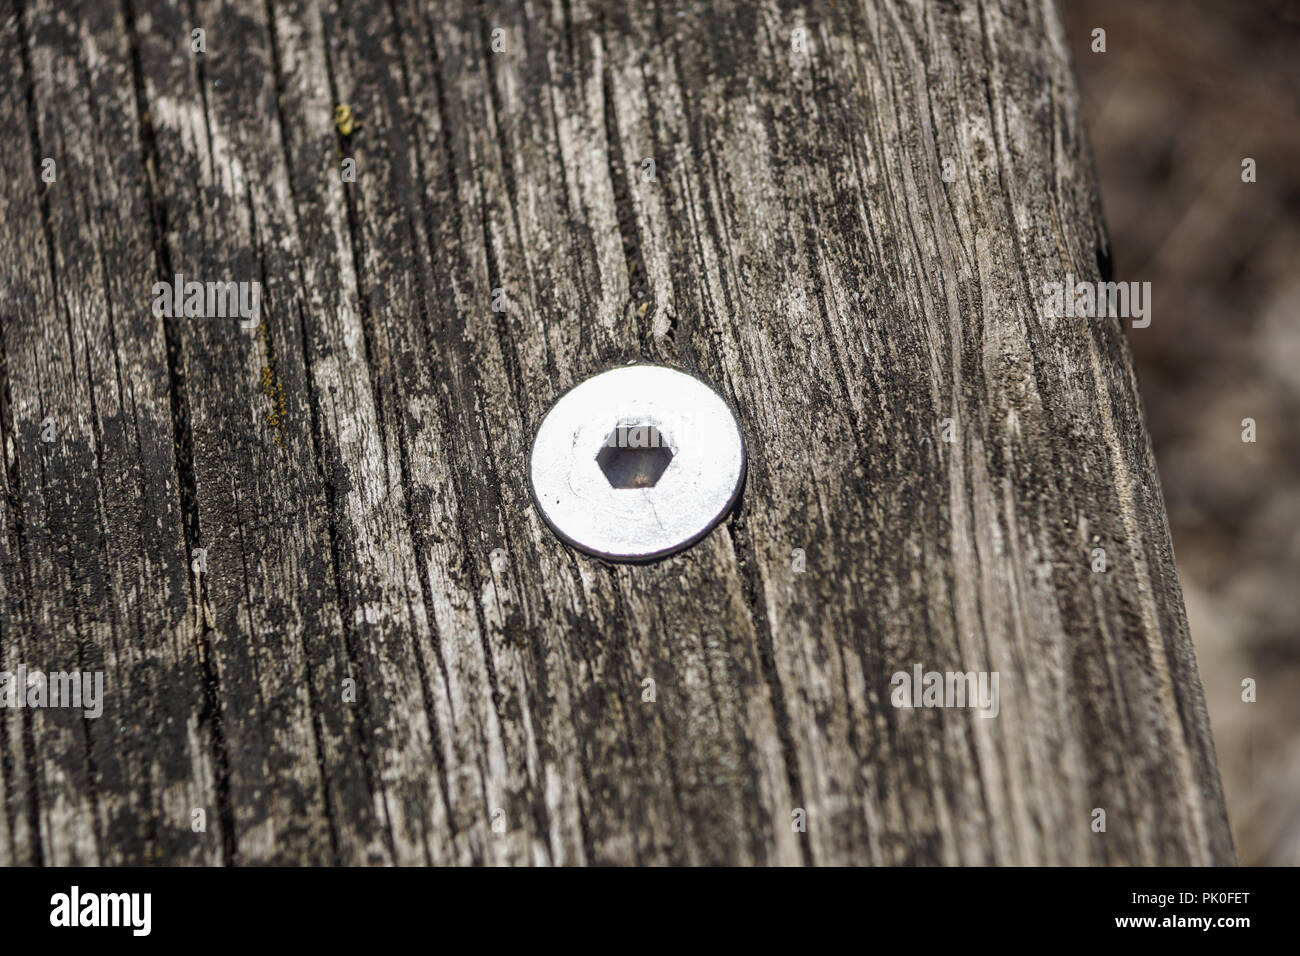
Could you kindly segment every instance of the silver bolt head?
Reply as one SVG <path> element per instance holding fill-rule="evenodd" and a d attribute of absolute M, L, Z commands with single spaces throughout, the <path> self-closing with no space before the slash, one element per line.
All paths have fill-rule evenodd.
<path fill-rule="evenodd" d="M 745 447 L 739 424 L 725 401 L 707 384 L 684 372 L 660 365 L 629 365 L 589 377 L 563 395 L 543 418 L 533 442 L 529 474 L 535 501 L 545 522 L 563 541 L 591 555 L 613 561 L 650 561 L 680 551 L 704 537 L 730 510 L 740 493 L 745 467 Z"/>

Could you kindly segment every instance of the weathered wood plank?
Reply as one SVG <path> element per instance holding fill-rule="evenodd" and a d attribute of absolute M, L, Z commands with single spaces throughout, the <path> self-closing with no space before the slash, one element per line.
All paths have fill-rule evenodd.
<path fill-rule="evenodd" d="M 5 712 L 8 727 L 27 726 L 25 756 L 32 775 L 6 788 L 6 811 L 12 821 L 29 806 L 32 832 L 14 846 L 13 861 L 105 863 L 216 859 L 216 854 L 185 836 L 190 808 L 212 802 L 213 770 L 189 608 L 188 559 L 182 540 L 162 328 L 140 306 L 140 291 L 151 282 L 148 211 L 138 188 L 142 166 L 131 123 L 131 75 L 85 41 L 97 25 L 121 41 L 125 36 L 93 8 L 83 12 L 84 34 L 44 3 L 6 18 L 4 124 L 6 252 L 4 342 L 10 550 L 4 568 L 17 603 L 6 608 L 5 667 L 102 671 L 112 693 L 101 720 L 65 710 Z M 45 157 L 54 159 L 58 179 L 47 186 L 38 177 Z M 49 419 L 51 442 L 41 441 L 42 422 Z"/>
<path fill-rule="evenodd" d="M 523 2 L 498 7 L 407 0 L 64 4 L 24 1 L 6 16 L 0 65 L 5 493 L 0 515 L 0 665 L 105 670 L 106 715 L 0 710 L 0 862 L 683 863 L 1224 863 L 1234 854 L 1132 364 L 1118 322 L 1043 318 L 1037 290 L 1066 272 L 1096 278 L 1108 254 L 1062 27 L 1050 2 L 652 5 Z M 694 549 L 651 566 L 610 566 L 569 551 L 548 532 L 529 502 L 525 466 L 533 429 L 559 392 L 609 364 L 637 358 L 683 365 L 715 383 L 739 411 L 752 457 L 740 509 Z M 199 280 L 262 282 L 261 325 L 243 332 L 235 319 L 154 317 L 151 287 L 178 272 Z M 913 667 L 1000 673 L 1000 713 L 892 707 L 890 676 Z M 348 103 L 361 126 L 345 136 L 333 125 L 334 105 Z M 42 156 L 61 156 L 57 183 L 41 183 Z M 39 440 L 47 416 L 63 423 L 53 444 Z M 1109 571 L 1091 571 L 1092 548 L 1106 548 Z M 1108 832 L 1091 832 L 1092 808 L 1107 810 Z M 205 29 L 206 53 L 190 52 L 192 28 Z"/>
<path fill-rule="evenodd" d="M 379 739 L 385 719 L 370 692 L 374 680 L 360 653 L 353 619 L 359 585 L 345 595 L 336 494 L 338 450 L 320 436 L 321 422 L 338 401 L 332 385 L 314 391 L 321 367 L 334 359 L 318 356 L 309 316 L 348 314 L 338 274 L 349 265 L 341 256 L 338 210 L 311 209 L 279 126 L 283 80 L 263 10 L 228 17 L 230 37 L 241 37 L 240 49 L 212 59 L 175 57 L 174 37 L 188 35 L 188 18 L 161 5 L 140 8 L 133 30 L 139 45 L 144 90 L 141 110 L 153 119 L 162 199 L 175 225 L 167 232 L 167 269 L 202 277 L 251 274 L 264 283 L 264 321 L 255 333 L 240 331 L 230 322 L 188 326 L 181 333 L 192 419 L 195 510 L 209 558 L 207 593 L 216 619 L 209 625 L 230 762 L 228 858 L 390 861 L 395 848 L 382 760 L 391 747 Z M 331 339 L 354 363 L 362 361 L 349 330 L 334 329 Z M 351 676 L 361 688 L 358 708 L 343 703 L 343 680 Z M 365 373 L 354 366 L 346 391 L 364 386 Z M 215 48 L 222 31 L 219 19 L 208 28 Z"/>

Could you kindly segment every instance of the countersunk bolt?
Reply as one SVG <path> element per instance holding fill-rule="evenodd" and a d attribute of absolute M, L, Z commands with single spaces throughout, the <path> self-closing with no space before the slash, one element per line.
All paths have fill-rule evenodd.
<path fill-rule="evenodd" d="M 708 385 L 686 372 L 659 365 L 630 365 L 603 372 L 583 381 L 562 396 L 542 420 L 533 443 L 529 473 L 534 499 L 546 523 L 562 540 L 591 555 L 615 561 L 649 561 L 680 551 L 704 537 L 732 508 L 741 490 L 745 466 L 745 446 L 738 422 L 725 401 Z"/>

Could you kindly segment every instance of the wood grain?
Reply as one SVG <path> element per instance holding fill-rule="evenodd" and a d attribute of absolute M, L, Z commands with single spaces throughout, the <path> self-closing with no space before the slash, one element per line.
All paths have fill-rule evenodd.
<path fill-rule="evenodd" d="M 1118 320 L 1044 319 L 1039 290 L 1065 273 L 1098 279 L 1109 253 L 1065 38 L 1051 2 L 467 4 L 418 0 L 63 3 L 17 0 L 0 21 L 0 416 L 4 453 L 0 533 L 0 667 L 104 671 L 106 712 L 0 709 L 0 864 L 1231 863 L 1235 858 L 1133 364 Z M 650 566 L 609 566 L 564 548 L 531 507 L 525 475 L 532 432 L 557 394 L 601 368 L 635 358 L 679 365 L 709 380 L 738 408 L 752 457 L 740 509 L 694 549 Z M 232 319 L 154 317 L 151 286 L 177 273 L 202 280 L 262 282 L 262 325 L 248 332 Z M 890 676 L 913 668 L 1000 673 L 1000 713 L 892 707 Z M 334 106 L 348 103 L 361 126 L 346 137 L 333 125 Z M 190 52 L 193 28 L 206 30 L 206 53 Z"/>

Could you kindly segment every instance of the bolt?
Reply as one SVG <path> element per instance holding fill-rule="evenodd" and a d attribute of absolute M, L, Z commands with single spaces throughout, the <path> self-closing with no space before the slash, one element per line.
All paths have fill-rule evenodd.
<path fill-rule="evenodd" d="M 617 561 L 648 561 L 680 551 L 704 537 L 733 506 L 741 489 L 746 454 L 739 426 L 727 403 L 707 384 L 684 372 L 658 365 L 631 365 L 596 374 L 565 393 L 542 419 L 533 443 L 530 471 L 534 499 L 545 522 L 562 540 L 591 555 Z"/>

